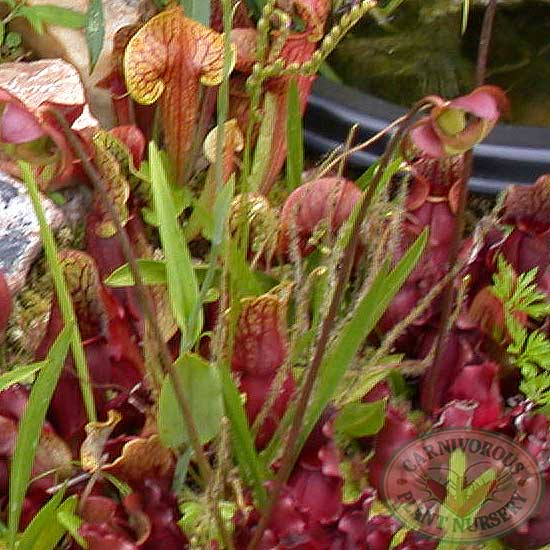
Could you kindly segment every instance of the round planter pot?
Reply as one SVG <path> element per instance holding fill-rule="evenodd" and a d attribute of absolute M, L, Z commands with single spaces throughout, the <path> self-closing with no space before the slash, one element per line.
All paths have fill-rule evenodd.
<path fill-rule="evenodd" d="M 310 97 L 305 120 L 305 137 L 308 148 L 313 152 L 323 154 L 328 152 L 345 142 L 350 129 L 355 124 L 359 125 L 355 143 L 367 140 L 407 111 L 403 108 L 346 86 L 338 84 L 321 77 L 317 81 Z M 510 184 L 532 184 L 542 173 L 550 173 L 550 128 L 501 124 L 497 126 L 486 140 L 475 148 L 473 174 L 469 184 L 472 191 L 485 194 L 496 194 Z M 357 169 L 366 169 L 378 158 L 387 142 L 387 138 L 379 141 L 366 151 L 355 153 L 349 160 L 350 165 Z"/>

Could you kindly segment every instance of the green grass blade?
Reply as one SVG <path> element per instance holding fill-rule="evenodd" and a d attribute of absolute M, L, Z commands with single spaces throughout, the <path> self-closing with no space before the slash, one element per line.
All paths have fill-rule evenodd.
<path fill-rule="evenodd" d="M 287 181 L 288 188 L 292 190 L 297 188 L 301 183 L 304 160 L 303 131 L 299 92 L 296 80 L 292 80 L 289 85 L 288 94 L 287 125 L 287 161 L 286 165 Z"/>
<path fill-rule="evenodd" d="M 190 325 L 194 311 L 199 305 L 199 289 L 190 254 L 178 221 L 178 215 L 175 208 L 167 174 L 156 143 L 152 142 L 149 145 L 149 158 L 151 173 L 151 187 L 155 212 L 159 221 L 159 234 L 165 256 L 168 292 L 173 315 L 182 333 L 182 341 L 188 347 L 194 343 L 198 337 L 202 328 L 202 310 L 200 311 L 199 318 L 192 328 L 194 332 L 190 333 Z"/>
<path fill-rule="evenodd" d="M 265 95 L 263 109 L 263 115 L 258 134 L 255 147 L 253 164 L 251 172 L 247 180 L 247 190 L 250 192 L 258 192 L 264 177 L 268 170 L 270 165 L 273 136 L 277 105 L 276 96 L 272 93 L 268 91 Z"/>
<path fill-rule="evenodd" d="M 243 406 L 240 393 L 232 377 L 228 365 L 223 365 L 220 371 L 224 397 L 225 413 L 230 421 L 232 434 L 234 451 L 243 477 L 252 489 L 258 506 L 262 508 L 267 501 L 267 495 L 264 483 L 270 478 L 268 470 L 256 452 L 254 440 L 248 425 L 248 421 Z"/>
<path fill-rule="evenodd" d="M 358 187 L 362 190 L 365 190 L 370 184 L 377 170 L 379 165 L 379 160 L 370 166 L 355 182 Z"/>
<path fill-rule="evenodd" d="M 86 14 L 75 10 L 58 6 L 48 4 L 46 5 L 35 5 L 30 7 L 35 15 L 40 18 L 43 22 L 54 25 L 69 28 L 79 29 L 84 27 L 86 23 Z"/>
<path fill-rule="evenodd" d="M 30 164 L 26 162 L 20 162 L 19 164 L 24 182 L 26 186 L 38 221 L 47 264 L 52 277 L 56 294 L 65 326 L 73 325 L 78 326 L 72 302 L 63 271 L 58 258 L 57 249 L 53 232 L 49 226 L 43 209 L 37 184 Z M 71 348 L 76 370 L 78 375 L 85 409 L 89 421 L 96 421 L 96 415 L 95 404 L 84 350 L 79 331 L 75 330 L 72 337 Z"/>
<path fill-rule="evenodd" d="M 164 260 L 137 259 L 137 261 L 143 284 L 148 286 L 163 285 L 167 285 L 166 265 Z M 121 288 L 135 285 L 133 275 L 130 266 L 126 263 L 115 270 L 104 280 L 104 284 L 113 288 Z M 193 264 L 198 283 L 200 283 L 205 280 L 208 268 L 207 264 L 197 262 Z M 215 271 L 220 271 L 218 266 Z"/>
<path fill-rule="evenodd" d="M 45 363 L 43 361 L 15 368 L 12 370 L 0 376 L 0 392 L 1 392 L 13 385 L 23 381 L 44 367 Z"/>
<path fill-rule="evenodd" d="M 86 14 L 85 33 L 89 56 L 90 73 L 92 73 L 102 51 L 105 37 L 105 26 L 102 0 L 90 0 Z"/>
<path fill-rule="evenodd" d="M 211 9 L 209 1 L 201 0 L 181 0 L 181 5 L 183 6 L 186 16 L 191 17 L 205 26 L 210 27 L 210 21 Z"/>
<path fill-rule="evenodd" d="M 344 84 L 342 79 L 331 66 L 328 62 L 324 61 L 319 68 L 319 74 L 332 81 L 340 84 Z"/>
<path fill-rule="evenodd" d="M 422 255 L 428 239 L 429 230 L 425 229 L 409 249 L 393 270 L 388 273 L 383 269 L 376 278 L 370 290 L 358 305 L 354 315 L 343 328 L 336 342 L 328 352 L 322 365 L 316 390 L 307 411 L 302 432 L 300 436 L 300 449 L 339 385 L 346 370 L 358 351 L 412 271 Z"/>
<path fill-rule="evenodd" d="M 43 506 L 38 513 L 32 520 L 25 530 L 22 536 L 17 542 L 17 546 L 18 550 L 35 549 L 39 540 L 46 536 L 51 527 L 52 523 L 55 523 L 57 510 L 63 498 L 66 489 L 63 487 Z M 56 541 L 53 545 L 49 546 L 48 550 L 53 550 L 58 541 Z"/>
<path fill-rule="evenodd" d="M 74 495 L 66 500 L 60 507 L 57 512 L 57 521 L 71 536 L 82 548 L 87 548 L 88 545 L 85 539 L 78 533 L 83 521 L 76 513 L 76 509 L 78 501 L 78 497 Z"/>
<path fill-rule="evenodd" d="M 428 232 L 426 228 L 409 249 L 393 270 L 389 271 L 387 263 L 383 265 L 372 284 L 368 292 L 359 303 L 352 317 L 343 328 L 338 338 L 328 351 L 321 367 L 317 385 L 307 410 L 296 451 L 298 453 L 324 410 L 332 398 L 346 371 L 362 344 L 380 319 L 384 312 L 407 278 L 420 258 L 428 240 Z M 261 453 L 266 464 L 271 464 L 280 448 L 280 441 L 278 437 L 274 437 L 267 448 Z M 290 424 L 293 411 L 289 409 L 281 421 L 283 427 Z"/>
<path fill-rule="evenodd" d="M 31 475 L 33 463 L 49 404 L 63 368 L 75 326 L 74 324 L 66 326 L 52 347 L 45 361 L 46 365 L 41 371 L 31 390 L 25 411 L 19 424 L 18 435 L 10 470 L 8 517 L 8 537 L 10 548 L 14 549 L 23 502 Z"/>
<path fill-rule="evenodd" d="M 389 182 L 401 168 L 403 161 L 400 156 L 395 156 L 386 168 L 377 186 L 373 199 L 384 189 Z M 378 169 L 379 163 L 377 162 L 372 165 L 356 180 L 356 184 L 363 190 L 367 188 L 374 177 Z"/>
<path fill-rule="evenodd" d="M 166 266 L 164 260 L 137 259 L 140 274 L 144 285 L 161 285 L 166 284 L 167 280 L 166 271 Z M 105 279 L 104 283 L 108 286 L 115 288 L 119 288 L 129 286 L 135 286 L 134 278 L 129 264 L 124 264 L 115 270 Z"/>

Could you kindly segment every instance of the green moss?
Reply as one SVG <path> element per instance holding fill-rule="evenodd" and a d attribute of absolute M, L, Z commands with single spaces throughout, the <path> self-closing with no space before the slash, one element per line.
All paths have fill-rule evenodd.
<path fill-rule="evenodd" d="M 401 5 L 392 19 L 382 27 L 371 18 L 366 19 L 357 30 L 346 38 L 329 60 L 332 66 L 345 83 L 392 102 L 407 106 L 426 95 L 435 94 L 450 98 L 467 93 L 474 85 L 475 66 L 484 10 L 479 5 L 472 10 L 465 35 L 461 36 L 461 20 L 460 3 L 446 0 L 410 0 Z M 502 87 L 507 93 L 512 103 L 511 115 L 505 121 L 519 124 L 550 126 L 550 94 L 547 84 L 550 78 L 548 35 L 550 31 L 550 4 L 538 0 L 526 0 L 510 5 L 500 5 L 497 13 L 490 51 L 486 82 Z"/>

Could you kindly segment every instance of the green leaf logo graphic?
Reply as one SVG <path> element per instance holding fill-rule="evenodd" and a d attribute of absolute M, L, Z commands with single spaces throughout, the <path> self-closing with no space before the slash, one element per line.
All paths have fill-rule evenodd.
<path fill-rule="evenodd" d="M 459 448 L 452 453 L 449 462 L 449 470 L 446 497 L 440 508 L 440 523 L 446 527 L 446 534 L 441 538 L 444 543 L 449 531 L 453 530 L 453 539 L 457 539 L 457 530 L 460 539 L 460 531 L 464 532 L 474 524 L 476 517 L 491 491 L 497 478 L 497 471 L 491 468 L 484 471 L 470 484 L 466 486 L 466 477 L 467 461 L 466 454 Z"/>

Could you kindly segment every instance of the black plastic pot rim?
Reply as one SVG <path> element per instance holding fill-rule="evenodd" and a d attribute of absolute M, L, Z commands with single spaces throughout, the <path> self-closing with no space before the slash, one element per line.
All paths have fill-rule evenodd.
<path fill-rule="evenodd" d="M 305 120 L 305 140 L 310 151 L 320 154 L 328 153 L 344 143 L 352 126 L 358 124 L 356 143 L 367 140 L 386 127 L 393 121 L 406 113 L 406 109 L 344 85 L 336 83 L 322 77 L 317 80 L 310 98 Z M 496 127 L 485 141 L 474 149 L 474 164 L 470 187 L 473 192 L 494 195 L 501 191 L 511 184 L 532 184 L 541 174 L 550 173 L 550 128 L 501 124 Z M 371 149 L 353 154 L 348 161 L 354 169 L 366 169 L 375 161 L 382 152 L 387 141 L 387 137 L 375 144 Z"/>

